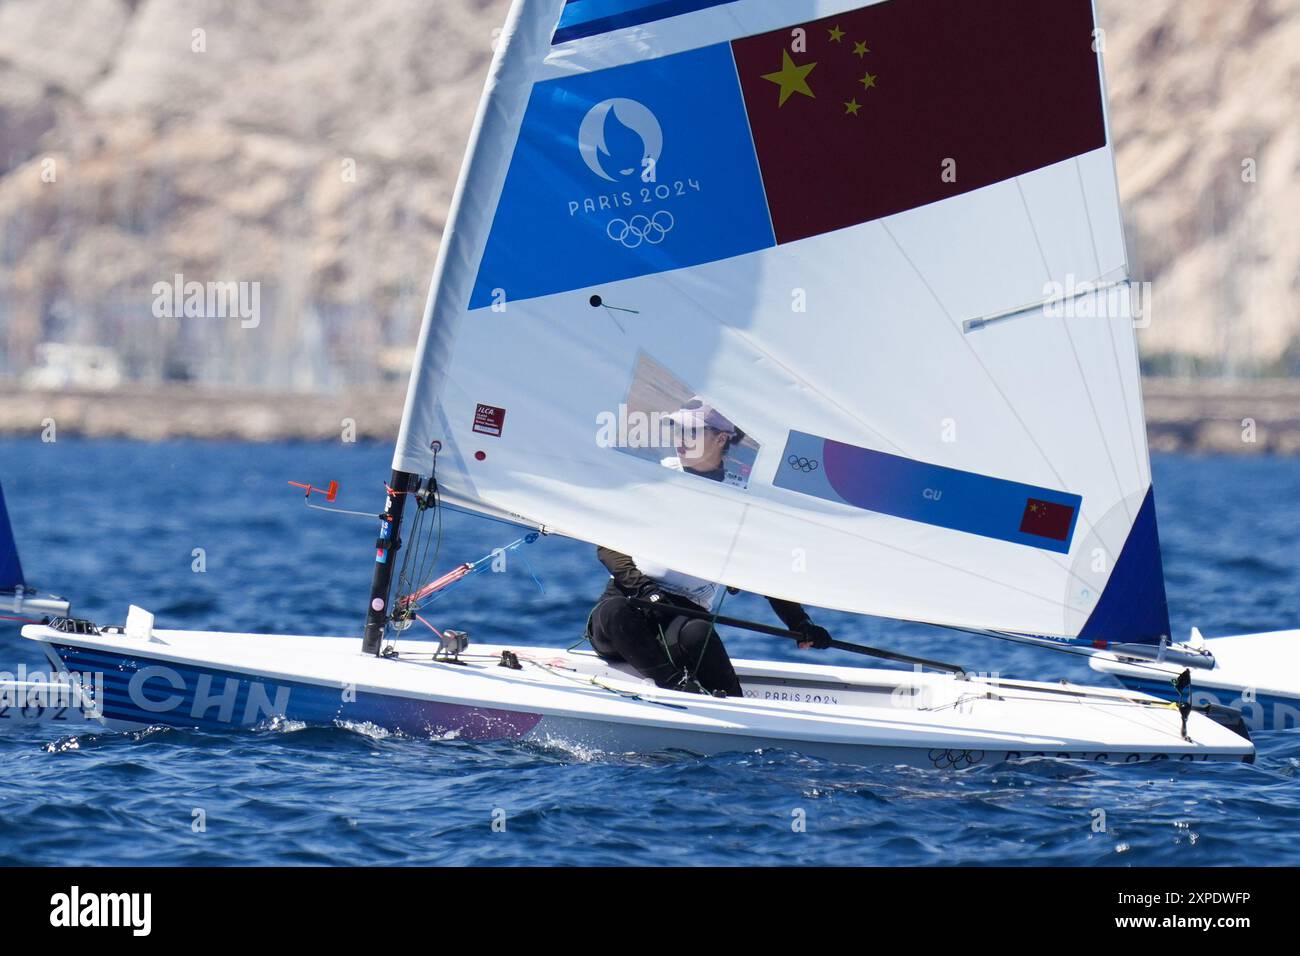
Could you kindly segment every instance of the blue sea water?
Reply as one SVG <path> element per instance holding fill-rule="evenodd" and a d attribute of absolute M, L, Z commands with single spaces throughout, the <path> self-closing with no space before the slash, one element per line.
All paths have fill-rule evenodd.
<path fill-rule="evenodd" d="M 1300 732 L 1260 735 L 1256 764 L 1103 766 L 1042 759 L 952 772 L 843 765 L 776 750 L 701 758 L 684 754 L 611 757 L 513 744 L 409 739 L 336 728 L 279 728 L 215 734 L 167 729 L 128 734 L 29 729 L 0 734 L 0 864 L 757 864 L 1300 865 Z M 341 481 L 340 507 L 370 512 L 380 508 L 389 450 L 373 445 L 86 442 L 61 438 L 56 444 L 0 439 L 0 474 L 29 580 L 72 597 L 77 615 L 120 623 L 129 601 L 154 610 L 161 626 L 276 632 L 355 633 L 363 614 L 371 567 L 374 521 L 310 511 L 286 480 Z M 1197 624 L 1209 636 L 1300 626 L 1300 466 L 1284 459 L 1158 457 L 1156 487 L 1175 630 Z M 587 545 L 546 537 L 524 551 L 546 594 L 519 561 L 507 573 L 478 575 L 434 605 L 437 619 L 483 638 L 553 646 L 575 641 L 605 575 Z M 1011 676 L 1104 682 L 1081 662 L 1050 652 L 913 626 L 825 612 L 816 616 L 842 639 L 876 643 Z M 474 517 L 447 515 L 440 568 L 478 557 L 516 536 L 514 529 Z M 44 664 L 11 623 L 0 621 L 0 669 Z M 794 657 L 786 642 L 730 631 L 727 644 L 737 656 Z M 747 594 L 728 601 L 731 614 L 767 620 L 766 602 Z M 206 571 L 193 571 L 195 548 L 204 549 Z M 491 828 L 496 811 L 505 811 L 505 832 Z M 805 833 L 791 827 L 799 810 L 807 821 Z M 826 651 L 826 662 L 859 663 Z"/>

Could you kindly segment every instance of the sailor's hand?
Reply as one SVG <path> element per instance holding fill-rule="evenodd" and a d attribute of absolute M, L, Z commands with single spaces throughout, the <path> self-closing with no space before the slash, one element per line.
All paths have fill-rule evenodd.
<path fill-rule="evenodd" d="M 645 586 L 636 594 L 639 600 L 655 604 L 661 604 L 666 606 L 670 603 L 667 599 L 666 593 L 658 587 L 650 586 Z"/>
<path fill-rule="evenodd" d="M 815 624 L 810 620 L 804 620 L 796 630 L 804 637 L 798 643 L 798 647 L 802 649 L 814 648 L 819 649 L 825 649 L 831 645 L 832 637 L 825 628 Z"/>

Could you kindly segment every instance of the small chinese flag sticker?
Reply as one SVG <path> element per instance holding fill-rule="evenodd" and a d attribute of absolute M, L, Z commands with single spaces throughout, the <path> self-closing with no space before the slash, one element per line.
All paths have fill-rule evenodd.
<path fill-rule="evenodd" d="M 1075 509 L 1071 506 L 1045 501 L 1038 499 L 1028 498 L 1019 531 L 1023 533 L 1031 534 L 1063 542 L 1068 538 L 1072 523 Z"/>

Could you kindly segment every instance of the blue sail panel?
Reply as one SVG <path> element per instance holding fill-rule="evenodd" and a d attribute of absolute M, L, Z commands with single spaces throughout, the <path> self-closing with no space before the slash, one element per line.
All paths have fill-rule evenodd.
<path fill-rule="evenodd" d="M 870 511 L 949 529 L 1068 555 L 1082 498 L 1070 493 L 923 462 L 791 430 L 773 481 L 775 486 Z"/>
<path fill-rule="evenodd" d="M 553 38 L 554 45 L 629 27 L 636 26 L 725 4 L 733 0 L 568 0 Z"/>
<path fill-rule="evenodd" d="M 1171 631 L 1154 501 L 1153 488 L 1149 488 L 1104 591 L 1078 636 L 1078 643 L 1099 644 L 1133 643 L 1158 645 Z"/>
<path fill-rule="evenodd" d="M 715 45 L 600 71 L 548 80 L 533 87 L 468 307 L 476 309 L 709 263 L 774 246 L 774 238 L 730 46 Z"/>
<path fill-rule="evenodd" d="M 25 584 L 14 537 L 5 504 L 2 486 L 0 489 L 0 590 L 9 590 Z"/>

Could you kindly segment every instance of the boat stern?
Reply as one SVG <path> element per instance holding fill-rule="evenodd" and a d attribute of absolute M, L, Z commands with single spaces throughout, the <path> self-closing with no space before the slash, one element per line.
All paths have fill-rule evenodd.
<path fill-rule="evenodd" d="M 1190 700 L 1196 708 L 1221 708 L 1239 713 L 1243 723 L 1252 733 L 1279 731 L 1300 728 L 1300 629 L 1208 638 L 1202 646 L 1212 657 L 1214 667 L 1191 667 Z M 1171 700 L 1178 694 L 1172 683 L 1185 669 L 1180 663 L 1139 658 L 1116 651 L 1103 651 L 1089 657 L 1091 669 L 1110 676 L 1129 689 Z"/>

